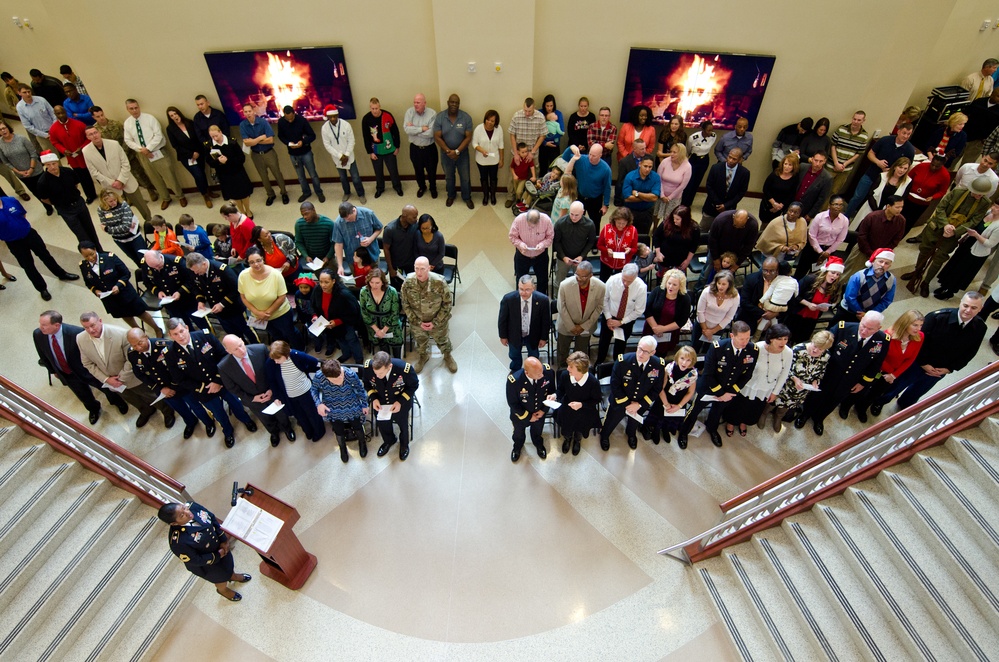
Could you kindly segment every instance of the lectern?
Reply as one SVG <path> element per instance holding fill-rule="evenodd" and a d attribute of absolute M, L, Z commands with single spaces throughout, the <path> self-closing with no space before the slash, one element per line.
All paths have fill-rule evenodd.
<path fill-rule="evenodd" d="M 241 498 L 273 517 L 266 518 L 273 523 L 275 518 L 281 521 L 280 527 L 269 546 L 262 550 L 259 536 L 254 536 L 254 525 L 233 532 L 227 526 L 229 517 L 223 525 L 223 529 L 255 550 L 261 557 L 260 571 L 264 575 L 293 590 L 301 588 L 318 563 L 316 556 L 306 551 L 293 531 L 293 527 L 300 518 L 296 508 L 255 486 L 248 484 Z"/>

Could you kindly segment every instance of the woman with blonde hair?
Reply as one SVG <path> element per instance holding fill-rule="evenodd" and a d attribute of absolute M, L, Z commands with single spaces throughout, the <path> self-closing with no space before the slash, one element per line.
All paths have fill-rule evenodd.
<path fill-rule="evenodd" d="M 883 406 L 889 402 L 885 397 L 895 381 L 913 364 L 921 349 L 924 337 L 922 330 L 924 315 L 919 310 L 910 310 L 900 316 L 892 326 L 888 334 L 890 339 L 888 351 L 882 364 L 881 372 L 869 389 L 861 394 L 855 401 L 855 406 L 859 420 L 863 423 L 867 422 L 867 410 L 869 405 L 872 416 L 879 416 Z"/>
<path fill-rule="evenodd" d="M 142 258 L 142 253 L 147 247 L 141 231 L 139 219 L 134 214 L 119 192 L 111 188 L 103 188 L 99 194 L 99 202 L 98 219 L 104 231 L 108 233 L 124 254 L 128 256 L 137 266 L 141 266 Z"/>
<path fill-rule="evenodd" d="M 832 347 L 834 340 L 833 334 L 825 329 L 814 333 L 808 342 L 796 344 L 792 349 L 792 360 L 789 375 L 774 403 L 772 427 L 775 432 L 780 432 L 782 421 L 790 422 L 801 409 L 810 390 L 816 389 L 825 373 L 829 359 L 828 349 Z M 765 424 L 765 415 L 758 420 L 758 426 L 762 428 Z"/>
<path fill-rule="evenodd" d="M 651 409 L 646 424 L 652 443 L 659 445 L 661 437 L 669 444 L 671 434 L 677 432 L 684 419 L 684 413 L 695 396 L 698 373 L 696 366 L 697 354 L 691 345 L 685 345 L 678 348 L 673 356 L 673 360 L 665 366 L 663 388 Z"/>
<path fill-rule="evenodd" d="M 968 120 L 968 116 L 962 112 L 952 113 L 944 125 L 939 126 L 930 137 L 923 149 L 927 155 L 937 154 L 944 157 L 944 164 L 949 169 L 953 162 L 963 154 L 968 141 L 964 128 Z"/>
<path fill-rule="evenodd" d="M 672 354 L 678 343 L 680 331 L 690 318 L 691 302 L 686 290 L 686 275 L 678 269 L 669 269 L 662 277 L 660 287 L 656 288 L 649 294 L 645 314 L 647 331 L 653 334 L 657 341 L 656 356 L 666 357 Z"/>
<path fill-rule="evenodd" d="M 904 199 L 911 181 L 908 174 L 912 161 L 906 157 L 900 157 L 891 164 L 887 171 L 881 173 L 873 188 L 867 196 L 865 204 L 861 206 L 851 223 L 851 229 L 856 230 L 863 219 L 872 211 L 882 209 L 890 196 L 897 195 Z"/>
<path fill-rule="evenodd" d="M 669 153 L 662 161 L 657 171 L 660 178 L 660 195 L 653 212 L 655 216 L 661 222 L 671 214 L 680 204 L 683 192 L 691 177 L 691 165 L 688 160 L 685 144 L 678 143 L 671 146 Z"/>
<path fill-rule="evenodd" d="M 573 202 L 579 199 L 578 190 L 578 184 L 575 176 L 569 174 L 565 174 L 561 177 L 560 184 L 560 189 L 558 194 L 555 198 L 552 205 L 551 218 L 553 222 L 557 220 L 568 213 L 569 207 Z"/>

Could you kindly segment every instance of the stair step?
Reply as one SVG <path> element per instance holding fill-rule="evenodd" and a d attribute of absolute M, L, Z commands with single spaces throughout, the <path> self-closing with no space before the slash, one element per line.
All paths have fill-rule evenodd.
<path fill-rule="evenodd" d="M 827 530 L 833 542 L 852 566 L 856 575 L 861 579 L 873 603 L 886 613 L 913 657 L 930 660 L 954 658 L 954 646 L 947 640 L 932 611 L 923 601 L 925 594 L 908 571 L 902 572 L 892 561 L 879 529 L 866 515 L 854 509 L 845 497 L 836 497 L 816 506 L 813 511 Z"/>
<path fill-rule="evenodd" d="M 21 590 L 27 581 L 47 563 L 49 558 L 87 515 L 94 504 L 100 500 L 108 488 L 108 483 L 100 478 L 89 482 L 75 481 L 64 488 L 60 497 L 56 500 L 28 526 L 20 527 L 19 539 L 14 540 L 4 555 L 4 572 L 0 574 L 0 611 L 4 610 L 9 603 Z"/>
<path fill-rule="evenodd" d="M 871 554 L 880 553 L 886 562 L 885 567 L 894 566 L 899 578 L 911 592 L 914 602 L 925 608 L 949 643 L 950 650 L 962 653 L 963 660 L 969 651 L 974 658 L 983 662 L 989 659 L 985 650 L 999 650 L 999 638 L 989 634 L 991 627 L 964 591 L 959 569 L 952 555 L 941 553 L 925 544 L 922 531 L 927 524 L 909 519 L 896 502 L 876 481 L 868 481 L 859 488 L 853 487 L 846 491 L 846 500 L 866 523 L 866 531 L 874 530 L 875 534 L 869 541 Z M 887 581 L 891 576 L 888 571 L 883 576 Z M 900 489 L 908 489 L 903 480 Z M 858 541 L 859 547 L 868 541 Z"/>
<path fill-rule="evenodd" d="M 0 428 L 3 434 L 0 438 L 0 447 L 4 448 L 0 459 L 0 502 L 6 501 L 31 473 L 44 456 L 44 445 L 35 440 L 31 443 L 25 443 L 24 438 L 18 438 L 16 432 L 10 432 L 11 428 Z"/>
<path fill-rule="evenodd" d="M 132 539 L 128 529 L 130 514 L 138 501 L 129 495 L 124 496 L 119 492 L 96 504 L 91 512 L 82 519 L 72 533 L 39 571 L 25 583 L 23 588 L 10 602 L 5 611 L 5 617 L 0 623 L 0 657 L 12 647 L 21 648 L 34 639 L 33 634 L 40 628 L 48 626 L 48 617 L 57 607 L 61 607 L 77 585 L 96 577 L 94 571 L 109 555 L 108 551 L 119 538 Z"/>
<path fill-rule="evenodd" d="M 707 592 L 737 650 L 746 662 L 765 661 L 781 659 L 781 655 L 773 640 L 751 615 L 753 608 L 743 595 L 741 583 L 723 558 L 713 558 L 698 563 L 694 570 Z"/>
<path fill-rule="evenodd" d="M 823 658 L 833 661 L 862 659 L 861 655 L 853 640 L 859 637 L 856 632 L 849 632 L 836 614 L 825 593 L 815 585 L 815 580 L 808 568 L 810 563 L 794 545 L 783 528 L 775 528 L 754 536 L 752 543 L 759 553 L 772 577 L 776 578 L 782 599 L 793 605 L 792 615 L 809 634 L 816 653 L 814 660 Z"/>
<path fill-rule="evenodd" d="M 31 473 L 21 476 L 21 483 L 5 502 L 0 502 L 0 555 L 4 554 L 20 537 L 20 532 L 37 518 L 83 470 L 78 464 L 55 453 L 46 453 Z"/>
<path fill-rule="evenodd" d="M 831 609 L 841 621 L 844 630 L 850 634 L 857 649 L 861 651 L 863 659 L 885 662 L 898 659 L 899 652 L 907 647 L 886 616 L 869 597 L 863 584 L 854 572 L 854 568 L 845 558 L 815 514 L 813 510 L 784 520 L 781 526 L 802 559 L 807 559 L 807 567 L 812 576 L 814 585 L 819 586 L 825 594 Z"/>
<path fill-rule="evenodd" d="M 982 537 L 982 528 L 972 524 L 970 529 L 964 518 L 954 516 L 953 510 L 927 482 L 926 478 L 910 463 L 898 465 L 878 476 L 879 481 L 893 498 L 899 513 L 909 520 L 928 552 L 940 559 L 945 559 L 951 574 L 962 589 L 966 597 L 973 601 L 981 613 L 999 617 L 999 596 L 988 580 L 999 574 L 999 568 L 994 555 L 989 555 L 979 543 Z M 927 462 L 922 457 L 916 457 L 914 462 Z"/>
<path fill-rule="evenodd" d="M 734 572 L 739 581 L 740 588 L 760 631 L 769 634 L 773 645 L 787 661 L 807 661 L 816 659 L 819 651 L 818 644 L 800 624 L 794 613 L 796 607 L 788 600 L 779 585 L 779 580 L 769 572 L 768 564 L 750 543 L 744 543 L 724 553 L 723 557 L 730 565 L 729 571 Z"/>
<path fill-rule="evenodd" d="M 995 442 L 976 441 L 965 436 L 951 436 L 944 445 L 965 468 L 967 474 L 974 479 L 981 489 L 977 491 L 978 495 L 986 498 L 986 500 L 976 500 L 978 505 L 990 520 L 993 526 L 999 528 L 999 512 L 994 508 L 990 507 L 994 502 L 994 495 L 999 486 L 999 457 L 995 457 L 994 449 L 990 446 Z M 962 435 L 970 431 L 964 430 Z"/>

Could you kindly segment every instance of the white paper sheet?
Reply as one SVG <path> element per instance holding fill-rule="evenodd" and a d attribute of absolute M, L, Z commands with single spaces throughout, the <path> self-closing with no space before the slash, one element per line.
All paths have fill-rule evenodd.
<path fill-rule="evenodd" d="M 285 522 L 272 514 L 265 511 L 241 497 L 226 516 L 222 528 L 228 533 L 242 540 L 263 553 L 267 553 L 272 545 Z"/>
<path fill-rule="evenodd" d="M 319 271 L 323 266 L 323 262 L 320 258 L 316 258 L 305 265 L 309 269 L 315 271 Z"/>
<path fill-rule="evenodd" d="M 270 415 L 276 414 L 276 413 L 284 408 L 284 404 L 276 400 L 271 402 L 267 407 L 261 410 L 263 414 Z"/>
<path fill-rule="evenodd" d="M 561 403 L 554 400 L 546 400 L 542 403 L 551 409 L 557 409 L 561 407 Z"/>
<path fill-rule="evenodd" d="M 626 259 L 627 255 L 625 252 L 617 251 L 612 251 L 611 256 L 615 259 Z"/>
<path fill-rule="evenodd" d="M 633 419 L 641 423 L 644 423 L 644 417 L 636 412 L 627 411 L 626 414 Z"/>
<path fill-rule="evenodd" d="M 676 412 L 670 413 L 664 410 L 663 416 L 668 417 L 684 417 L 687 412 L 685 408 L 679 408 Z"/>
<path fill-rule="evenodd" d="M 803 390 L 816 392 L 820 392 L 821 389 L 817 387 L 811 385 L 811 384 L 803 382 Z"/>
<path fill-rule="evenodd" d="M 163 158 L 164 154 L 162 150 L 154 150 L 151 152 L 152 156 L 148 158 L 150 162 L 154 162 L 159 160 Z"/>
<path fill-rule="evenodd" d="M 172 296 L 168 296 L 158 300 L 160 304 L 162 306 L 164 306 L 172 303 L 177 300 Z"/>
<path fill-rule="evenodd" d="M 164 399 L 165 399 L 166 395 L 165 397 L 161 392 L 157 397 L 151 404 L 154 405 Z"/>
<path fill-rule="evenodd" d="M 104 299 L 112 295 L 112 291 L 108 290 L 110 291 L 105 291 L 100 294 L 99 297 L 100 299 Z"/>
<path fill-rule="evenodd" d="M 249 327 L 258 329 L 262 330 L 266 330 L 268 324 L 267 320 L 260 320 L 250 315 L 247 321 Z"/>
<path fill-rule="evenodd" d="M 324 317 L 320 315 L 310 326 L 308 330 L 311 334 L 317 337 L 321 335 L 326 328 L 329 321 Z"/>
<path fill-rule="evenodd" d="M 204 309 L 200 309 L 195 311 L 190 314 L 193 317 L 203 318 L 212 313 L 208 307 Z"/>
<path fill-rule="evenodd" d="M 112 386 L 106 382 L 102 384 L 102 388 L 118 393 L 124 392 L 126 390 L 126 386 L 123 384 L 120 386 Z"/>
<path fill-rule="evenodd" d="M 391 419 L 392 415 L 391 407 L 387 405 L 383 405 L 381 409 L 378 410 L 376 418 L 380 421 L 386 421 Z"/>
<path fill-rule="evenodd" d="M 624 341 L 625 339 L 623 328 L 618 327 L 614 329 L 613 328 L 612 339 L 618 341 Z"/>

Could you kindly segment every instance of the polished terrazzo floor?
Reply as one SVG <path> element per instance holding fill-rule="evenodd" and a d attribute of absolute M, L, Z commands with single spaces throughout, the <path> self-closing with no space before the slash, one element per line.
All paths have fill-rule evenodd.
<path fill-rule="evenodd" d="M 512 217 L 505 207 L 480 207 L 445 207 L 444 198 L 416 200 L 414 183 L 405 182 L 405 199 L 391 192 L 367 204 L 387 224 L 407 202 L 435 216 L 448 242 L 459 246 L 462 279 L 450 328 L 459 372 L 451 376 L 437 358 L 422 373 L 411 458 L 402 463 L 395 453 L 361 460 L 354 445 L 348 464 L 342 464 L 331 435 L 317 445 L 304 440 L 271 448 L 264 430 L 250 436 L 237 424 L 237 444 L 230 450 L 201 432 L 184 442 L 179 425 L 168 432 L 158 418 L 136 433 L 133 419 L 107 407 L 96 429 L 185 483 L 196 500 L 224 516 L 233 480 L 252 482 L 296 506 L 302 517 L 295 529 L 306 548 L 320 559 L 316 570 L 301 591 L 292 592 L 260 576 L 243 588 L 244 602 L 232 605 L 202 585 L 155 660 L 187 659 L 194 635 L 200 657 L 245 660 L 735 660 L 738 656 L 690 570 L 654 552 L 696 534 L 717 521 L 717 504 L 861 429 L 858 421 L 829 417 L 824 438 L 786 426 L 779 435 L 751 428 L 747 439 L 734 438 L 717 450 L 705 438 L 692 438 L 689 450 L 641 441 L 636 451 L 628 450 L 622 431 L 614 435 L 610 452 L 602 452 L 592 436 L 578 457 L 561 455 L 559 444 L 548 441 L 549 459 L 540 462 L 530 445 L 517 465 L 510 462 L 511 432 L 505 400 L 506 350 L 497 342 L 495 321 L 500 296 L 513 289 L 512 249 L 506 237 Z M 42 303 L 3 247 L 0 256 L 19 281 L 0 294 L 7 330 L 7 350 L 0 355 L 0 372 L 78 418 L 86 412 L 65 388 L 48 386 L 44 370 L 36 366 L 30 334 L 40 312 L 52 306 L 74 322 L 81 311 L 102 307 L 81 285 L 49 279 L 54 302 Z M 75 240 L 58 217 L 46 217 L 38 201 L 30 202 L 29 217 L 64 265 L 76 265 Z M 297 218 L 297 186 L 291 186 L 292 204 L 266 207 L 259 189 L 252 200 L 257 222 L 289 231 Z M 913 299 L 901 287 L 888 321 L 911 306 L 927 311 L 940 307 L 934 299 Z M 187 210 L 202 225 L 220 220 L 216 209 L 207 210 L 192 196 Z M 255 556 L 245 546 L 236 550 L 237 569 L 257 573 Z M 335 218 L 340 188 L 331 182 L 320 212 Z M 912 249 L 904 244 L 894 273 L 914 263 Z M 970 368 L 981 367 L 994 358 L 986 345 Z M 164 215 L 172 223 L 181 212 L 176 202 Z"/>

